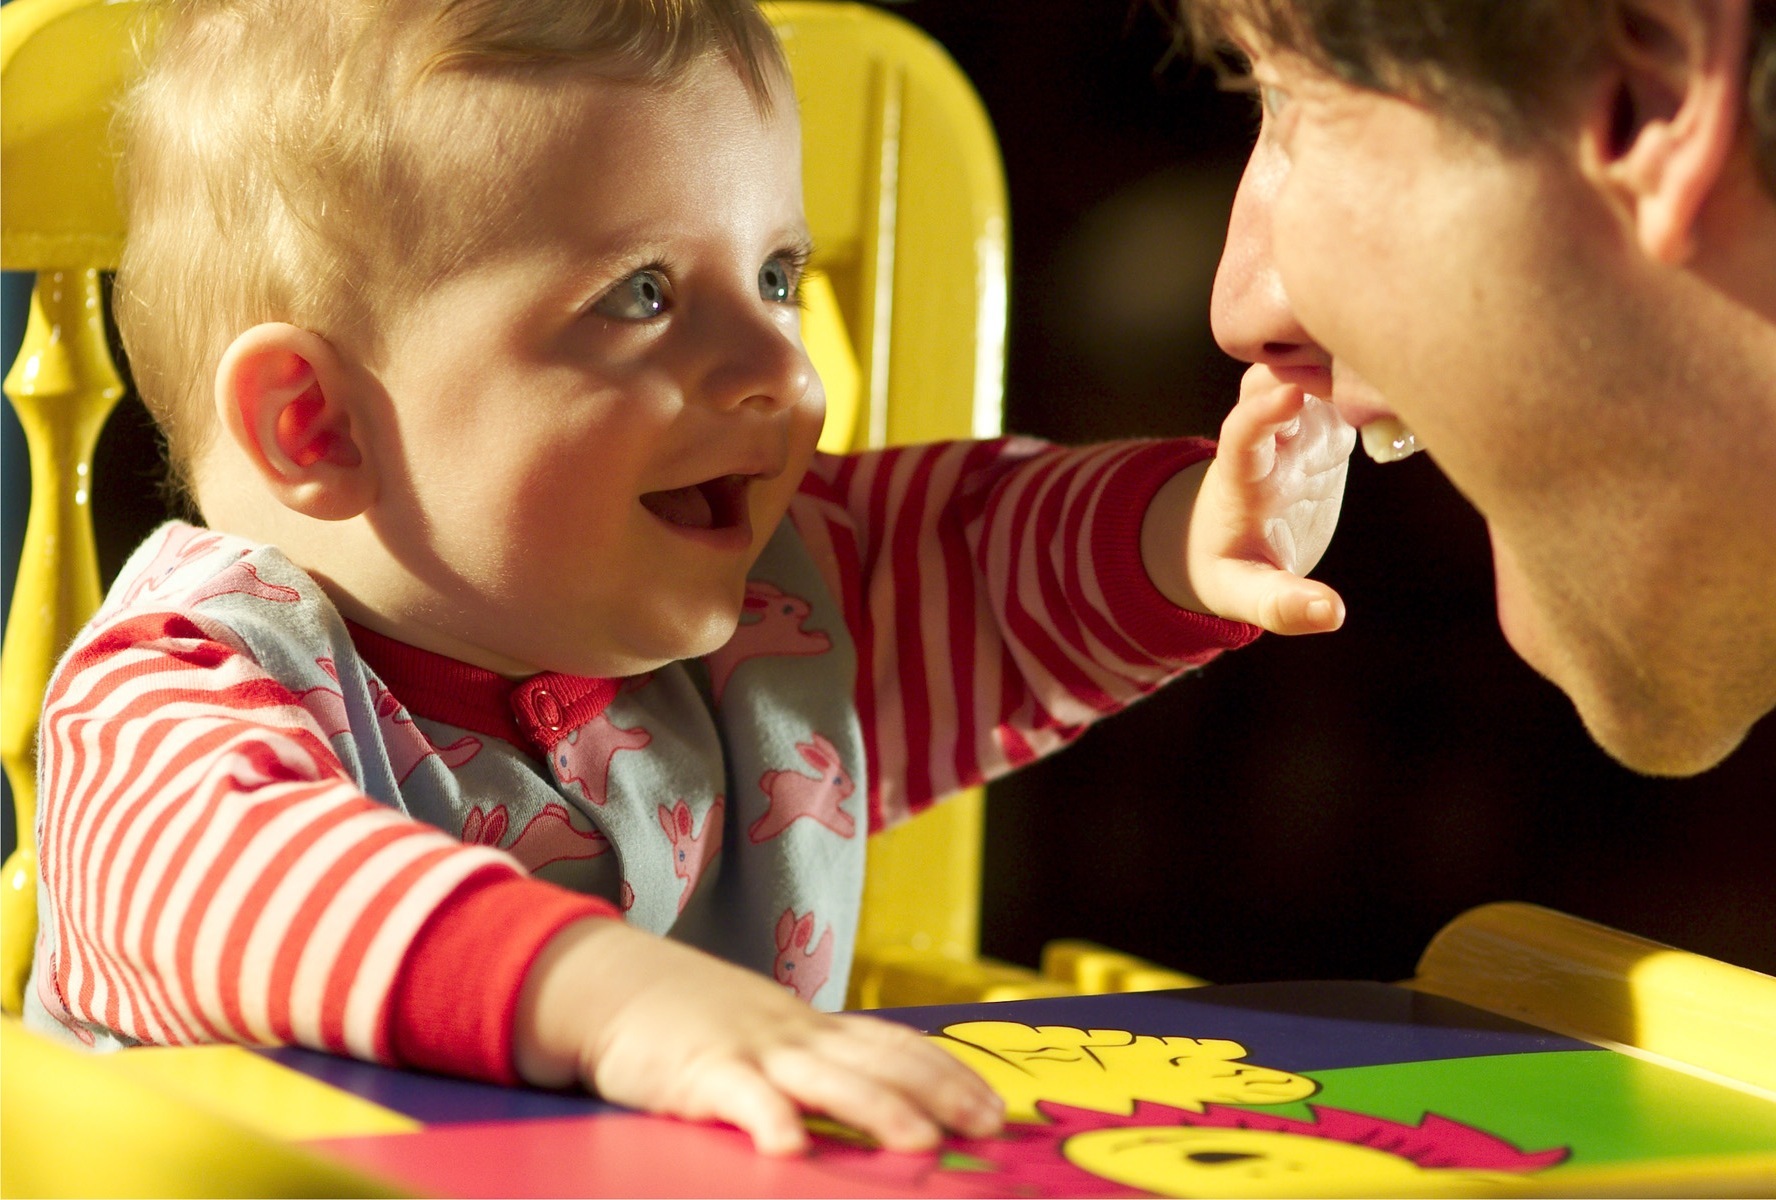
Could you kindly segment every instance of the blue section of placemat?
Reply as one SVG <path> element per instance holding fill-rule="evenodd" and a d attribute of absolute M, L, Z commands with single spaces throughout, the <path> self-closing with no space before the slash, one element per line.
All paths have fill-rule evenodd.
<path fill-rule="evenodd" d="M 1410 989 L 1375 983 L 1318 981 L 1214 986 L 1193 989 L 884 1010 L 876 1014 L 931 1032 L 957 1022 L 987 1020 L 1129 1031 L 1133 1033 L 1236 1041 L 1245 1048 L 1247 1060 L 1272 1068 L 1296 1072 L 1492 1055 L 1596 1049 L 1590 1045 Z M 520 1120 L 596 1114 L 614 1108 L 583 1093 L 503 1086 L 393 1069 L 301 1049 L 285 1048 L 265 1052 L 284 1065 L 427 1124 Z"/>
<path fill-rule="evenodd" d="M 1278 1069 L 1299 1072 L 1348 1067 L 1494 1055 L 1597 1049 L 1592 1045 L 1407 988 L 1370 982 L 1317 981 L 1221 985 L 1172 991 L 1039 999 L 988 1005 L 971 1004 L 886 1010 L 883 1014 L 932 1033 L 952 1023 L 989 1019 L 1040 1025 L 1117 1029 L 1137 1034 L 1232 1040 L 1245 1047 L 1248 1060 Z"/>

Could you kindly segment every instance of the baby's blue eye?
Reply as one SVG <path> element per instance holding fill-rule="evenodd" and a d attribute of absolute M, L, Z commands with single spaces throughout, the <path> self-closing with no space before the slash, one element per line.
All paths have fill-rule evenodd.
<path fill-rule="evenodd" d="M 656 268 L 645 268 L 627 277 L 613 287 L 592 306 L 601 315 L 625 321 L 647 321 L 659 315 L 668 307 L 668 288 L 664 274 Z"/>
<path fill-rule="evenodd" d="M 781 256 L 775 256 L 764 263 L 759 272 L 758 281 L 760 296 L 768 302 L 781 304 L 794 303 L 798 296 L 799 274 L 794 265 Z"/>

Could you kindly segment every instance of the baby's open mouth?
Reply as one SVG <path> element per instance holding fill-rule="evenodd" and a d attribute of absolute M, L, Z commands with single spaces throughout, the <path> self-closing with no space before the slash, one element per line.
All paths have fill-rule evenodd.
<path fill-rule="evenodd" d="M 736 474 L 719 477 L 695 485 L 647 493 L 640 497 L 642 505 L 666 522 L 684 527 L 700 529 L 723 529 L 737 526 L 745 515 L 744 500 L 749 476 Z"/>

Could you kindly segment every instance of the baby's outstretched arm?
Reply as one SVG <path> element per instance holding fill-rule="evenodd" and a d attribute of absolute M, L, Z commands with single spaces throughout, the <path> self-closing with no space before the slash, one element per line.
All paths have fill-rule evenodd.
<path fill-rule="evenodd" d="M 776 983 L 693 949 L 606 918 L 590 918 L 568 926 L 547 945 L 526 978 L 517 1013 L 515 1067 L 527 1081 L 547 1087 L 579 1082 L 615 1103 L 690 1119 L 726 1121 L 745 1130 L 764 1154 L 798 1153 L 808 1145 L 801 1111 L 822 1112 L 870 1135 L 892 1150 L 913 1151 L 934 1147 L 946 1127 L 973 1137 L 990 1136 L 1002 1126 L 1003 1104 L 980 1078 L 910 1028 L 866 1016 L 827 1014 L 809 1007 Z"/>
<path fill-rule="evenodd" d="M 1239 401 L 1224 422 L 1215 459 L 1180 472 L 1155 495 L 1142 525 L 1142 555 L 1148 574 L 1160 591 L 1179 606 L 1246 622 L 1286 635 L 1338 629 L 1344 614 L 1343 600 L 1328 585 L 1303 577 L 1320 560 L 1335 528 L 1356 433 L 1329 404 L 1280 381 L 1262 364 L 1246 371 Z"/>

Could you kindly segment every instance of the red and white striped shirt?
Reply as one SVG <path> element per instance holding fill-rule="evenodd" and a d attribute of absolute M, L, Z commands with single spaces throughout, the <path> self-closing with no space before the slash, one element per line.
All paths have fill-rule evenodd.
<path fill-rule="evenodd" d="M 143 1042 L 295 1043 L 381 1061 L 509 1080 L 511 1024 L 522 977 L 542 945 L 570 920 L 618 912 L 611 904 L 528 876 L 514 857 L 401 813 L 371 784 L 329 688 L 307 687 L 251 640 L 201 608 L 205 599 L 244 591 L 274 601 L 291 587 L 260 576 L 247 553 L 193 591 L 179 571 L 221 538 L 193 529 L 137 556 L 59 668 L 49 690 L 41 733 L 39 839 L 44 905 L 32 1000 L 77 1036 Z M 1089 725 L 1257 631 L 1175 608 L 1151 586 L 1140 559 L 1140 526 L 1151 496 L 1177 471 L 1212 452 L 1207 442 L 1127 442 L 1075 450 L 1004 438 L 816 458 L 789 516 L 842 612 L 858 653 L 854 702 L 867 763 L 869 828 L 885 828 L 947 795 L 1055 750 Z M 449 757 L 411 722 L 432 715 L 419 695 L 390 696 L 345 640 L 326 663 L 346 693 L 354 670 L 382 708 L 382 745 L 407 735 L 413 762 Z M 413 770 L 397 745 L 382 770 Z"/>

